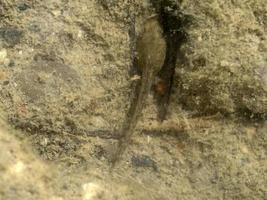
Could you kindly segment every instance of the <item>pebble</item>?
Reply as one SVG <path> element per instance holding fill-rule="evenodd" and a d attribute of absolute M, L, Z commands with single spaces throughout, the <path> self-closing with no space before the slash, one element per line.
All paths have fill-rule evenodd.
<path fill-rule="evenodd" d="M 88 182 L 90 183 L 87 183 L 82 186 L 83 192 L 83 196 L 82 200 L 89 200 L 100 199 L 99 197 L 103 196 L 104 195 L 104 191 L 102 187 L 98 184 L 93 182 Z"/>
<path fill-rule="evenodd" d="M 9 66 L 11 61 L 10 60 L 9 58 L 6 58 L 3 63 L 5 67 Z"/>
<path fill-rule="evenodd" d="M 147 168 L 151 168 L 155 171 L 158 171 L 158 168 L 156 162 L 148 156 L 146 155 L 135 155 L 131 158 L 131 162 L 133 166 L 138 168 L 139 167 Z"/>
<path fill-rule="evenodd" d="M 55 17 L 57 17 L 61 15 L 61 11 L 59 10 L 53 10 L 52 13 Z"/>
<path fill-rule="evenodd" d="M 1 49 L 0 52 L 0 64 L 4 64 L 6 62 L 7 56 L 7 50 L 5 49 Z"/>
<path fill-rule="evenodd" d="M 19 10 L 20 11 L 27 11 L 25 10 L 30 9 L 30 6 L 28 4 L 24 3 L 20 3 L 17 7 Z"/>
<path fill-rule="evenodd" d="M 20 43 L 20 41 L 23 35 L 23 31 L 16 29 L 18 28 L 12 27 L 0 27 L 0 39 L 3 43 L 5 48 L 6 47 L 11 47 L 11 48 Z"/>
<path fill-rule="evenodd" d="M 1 51 L 0 49 L 0 65 L 4 65 L 5 67 L 9 66 L 11 62 L 9 58 L 7 58 L 7 54 L 8 56 L 7 51 L 6 49 L 2 49 Z"/>

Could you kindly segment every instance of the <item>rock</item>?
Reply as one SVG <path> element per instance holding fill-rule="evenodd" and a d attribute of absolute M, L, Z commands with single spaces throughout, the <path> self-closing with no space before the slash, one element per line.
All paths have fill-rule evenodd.
<path fill-rule="evenodd" d="M 230 9 L 225 5 L 218 9 L 212 4 L 203 4 L 199 11 L 198 4 L 195 8 L 189 1 L 183 5 L 190 15 L 194 16 L 195 22 L 201 24 L 200 26 L 193 26 L 188 29 L 188 42 L 182 47 L 181 52 L 184 56 L 184 59 L 178 58 L 177 63 L 177 79 L 176 83 L 178 99 L 186 109 L 194 111 L 201 115 L 211 115 L 219 112 L 227 115 L 235 113 L 243 117 L 252 116 L 266 116 L 267 111 L 266 68 L 266 52 L 265 48 L 266 38 L 266 28 L 263 23 L 266 10 L 263 6 L 263 1 L 258 1 L 259 5 L 251 3 L 251 6 L 244 8 L 239 4 L 234 5 L 235 9 Z M 257 13 L 255 18 L 251 18 L 252 9 L 254 13 Z M 211 16 L 207 16 L 205 10 L 211 11 Z M 236 12 L 235 8 L 242 10 L 242 14 Z M 204 58 L 205 62 L 200 62 L 199 58 Z M 213 23 L 218 25 L 213 28 Z M 205 18 L 205 23 L 201 20 Z M 229 12 L 226 15 L 225 11 Z"/>

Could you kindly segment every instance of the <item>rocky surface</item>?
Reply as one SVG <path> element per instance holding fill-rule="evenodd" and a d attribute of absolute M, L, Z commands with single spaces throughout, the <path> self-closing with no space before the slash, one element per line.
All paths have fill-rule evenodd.
<path fill-rule="evenodd" d="M 176 3 L 181 6 L 177 12 L 171 9 L 167 12 L 182 14 L 184 18 L 190 21 L 190 26 L 180 26 L 186 33 L 187 38 L 178 52 L 173 86 L 166 121 L 160 122 L 157 117 L 157 105 L 152 93 L 148 98 L 135 134 L 118 166 L 111 170 L 109 160 L 110 155 L 117 142 L 119 131 L 123 123 L 131 102 L 135 81 L 131 58 L 133 40 L 131 36 L 133 18 L 136 20 L 136 34 L 138 34 L 143 21 L 148 16 L 158 11 L 157 5 L 162 1 L 153 1 L 157 9 L 152 9 L 149 1 L 101 0 L 59 1 L 1 0 L 0 5 L 0 188 L 0 199 L 10 200 L 15 199 L 83 200 L 100 199 L 218 199 L 265 199 L 267 195 L 267 151 L 266 119 L 267 111 L 267 14 L 266 0 L 242 1 L 218 0 L 198 1 L 186 0 L 177 2 L 169 0 L 170 4 Z"/>

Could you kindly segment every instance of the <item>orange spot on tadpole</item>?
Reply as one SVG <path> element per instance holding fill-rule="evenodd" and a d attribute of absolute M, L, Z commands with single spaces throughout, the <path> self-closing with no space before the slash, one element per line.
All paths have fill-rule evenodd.
<path fill-rule="evenodd" d="M 157 84 L 156 82 L 155 89 L 156 93 L 160 95 L 162 95 L 166 94 L 167 89 L 167 85 L 164 81 L 160 80 Z"/>

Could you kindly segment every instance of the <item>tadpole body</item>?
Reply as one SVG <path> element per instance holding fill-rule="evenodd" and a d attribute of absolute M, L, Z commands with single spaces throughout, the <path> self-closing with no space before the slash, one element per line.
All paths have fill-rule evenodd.
<path fill-rule="evenodd" d="M 158 74 L 164 62 L 166 53 L 166 42 L 163 33 L 163 31 L 158 20 L 158 17 L 155 15 L 145 20 L 142 33 L 138 37 L 136 43 L 136 49 L 137 53 L 135 58 L 137 66 L 141 72 L 141 79 L 137 85 L 135 91 L 135 97 L 132 102 L 128 114 L 121 131 L 121 138 L 118 145 L 117 151 L 116 151 L 112 160 L 113 165 L 116 163 L 123 153 L 128 145 L 137 123 L 140 116 L 146 100 L 151 88 L 151 86 L 154 81 L 155 76 Z"/>

